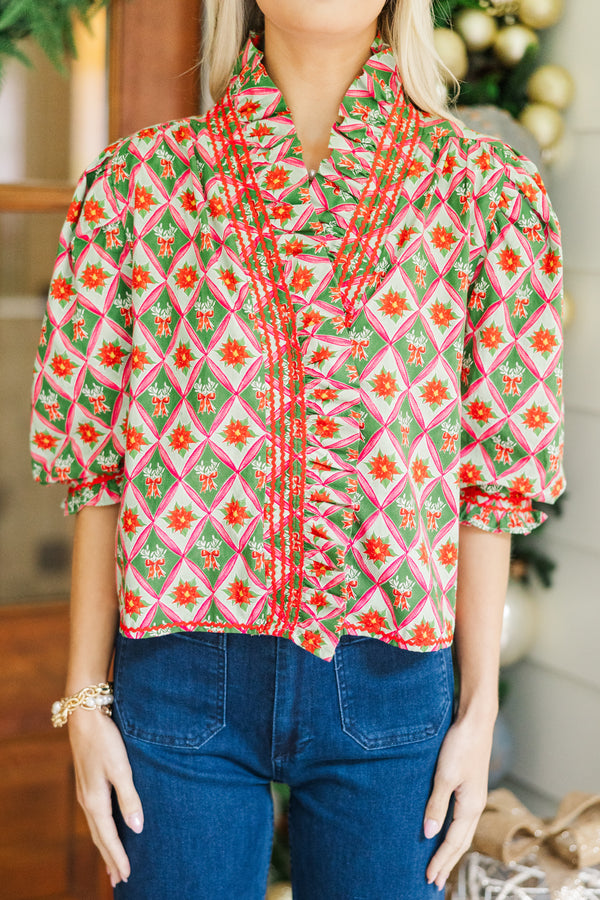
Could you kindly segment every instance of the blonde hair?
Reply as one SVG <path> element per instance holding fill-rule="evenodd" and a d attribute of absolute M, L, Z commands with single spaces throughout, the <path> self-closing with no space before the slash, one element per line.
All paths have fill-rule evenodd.
<path fill-rule="evenodd" d="M 445 83 L 448 79 L 448 71 L 435 51 L 433 33 L 432 0 L 387 0 L 379 18 L 379 29 L 383 38 L 393 51 L 402 80 L 405 94 L 421 111 L 448 118 Z M 261 31 L 263 27 L 262 14 L 254 0 L 206 0 L 203 63 L 208 68 L 208 85 L 212 98 L 216 101 L 221 98 L 231 77 L 233 66 L 251 31 Z"/>

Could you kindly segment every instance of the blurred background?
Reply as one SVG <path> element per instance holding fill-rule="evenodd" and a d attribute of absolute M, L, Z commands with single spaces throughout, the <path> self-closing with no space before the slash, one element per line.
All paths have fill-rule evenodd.
<path fill-rule="evenodd" d="M 112 896 L 107 879 L 77 806 L 66 731 L 51 729 L 48 707 L 63 692 L 67 646 L 71 520 L 62 514 L 63 488 L 39 487 L 32 482 L 28 451 L 29 397 L 33 361 L 59 232 L 78 174 L 109 141 L 149 124 L 196 113 L 202 106 L 197 64 L 202 30 L 201 1 L 114 0 L 94 13 L 86 27 L 75 14 L 68 29 L 22 38 L 5 13 L 20 3 L 0 3 L 0 421 L 0 657 L 5 672 L 0 730 L 0 897 L 12 900 L 92 899 Z M 503 640 L 502 707 L 493 763 L 493 784 L 507 785 L 539 815 L 553 815 L 561 796 L 572 789 L 600 792 L 600 483 L 597 460 L 600 447 L 600 378 L 598 360 L 600 325 L 600 101 L 597 39 L 600 32 L 600 3 L 592 0 L 490 0 L 437 0 L 438 48 L 450 68 L 464 83 L 465 120 L 484 131 L 494 131 L 539 163 L 563 227 L 567 287 L 565 378 L 568 495 L 542 531 L 516 545 Z M 273 881 L 286 879 L 285 792 L 277 798 L 282 834 L 273 867 Z M 59 58 L 72 37 L 78 53 L 57 70 L 46 53 Z M 8 53 L 12 27 L 15 48 L 30 60 L 30 67 Z M 71 5 L 80 12 L 94 5 L 80 0 Z"/>

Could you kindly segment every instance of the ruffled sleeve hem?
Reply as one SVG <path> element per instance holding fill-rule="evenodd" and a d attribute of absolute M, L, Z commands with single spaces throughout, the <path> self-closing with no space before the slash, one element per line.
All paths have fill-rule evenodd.
<path fill-rule="evenodd" d="M 66 515 L 77 513 L 84 506 L 105 506 L 121 503 L 123 475 L 119 473 L 99 477 L 91 481 L 80 483 L 69 487 L 64 509 Z"/>
<path fill-rule="evenodd" d="M 492 488 L 488 489 L 481 487 L 469 487 L 462 490 L 459 517 L 460 523 L 474 526 L 486 531 L 494 533 L 528 534 L 543 523 L 547 518 L 547 514 L 539 510 L 532 509 L 532 500 L 519 492 Z"/>

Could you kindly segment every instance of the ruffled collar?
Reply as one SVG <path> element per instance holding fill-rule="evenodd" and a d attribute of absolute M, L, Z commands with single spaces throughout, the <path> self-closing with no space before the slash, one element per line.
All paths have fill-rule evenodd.
<path fill-rule="evenodd" d="M 371 55 L 349 87 L 340 105 L 336 128 L 342 134 L 359 129 L 364 130 L 365 125 L 380 126 L 384 124 L 393 104 L 395 98 L 402 89 L 401 81 L 392 50 L 378 32 L 371 46 Z M 260 132 L 260 121 L 274 118 L 291 120 L 291 115 L 284 97 L 267 72 L 262 49 L 263 34 L 251 32 L 236 61 L 230 82 L 229 91 L 237 112 L 244 123 L 252 124 Z"/>

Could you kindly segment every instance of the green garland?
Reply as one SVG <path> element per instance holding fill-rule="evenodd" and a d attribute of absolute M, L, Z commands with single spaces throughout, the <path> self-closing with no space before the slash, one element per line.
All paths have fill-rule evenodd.
<path fill-rule="evenodd" d="M 94 13 L 109 0 L 0 0 L 0 78 L 7 58 L 16 58 L 29 66 L 30 61 L 19 45 L 23 39 L 30 37 L 41 47 L 56 67 L 64 72 L 64 61 L 76 55 L 73 33 L 73 20 L 75 16 L 87 24 Z"/>

